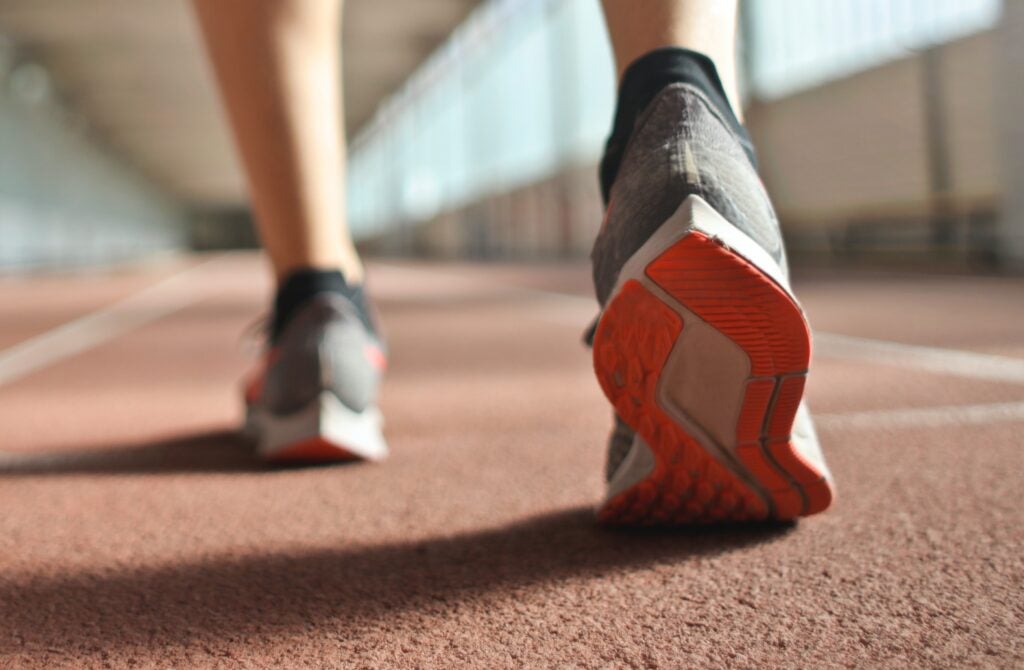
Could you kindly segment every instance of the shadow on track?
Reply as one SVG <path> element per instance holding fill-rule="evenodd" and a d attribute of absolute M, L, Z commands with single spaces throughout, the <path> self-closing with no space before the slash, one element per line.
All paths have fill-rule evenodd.
<path fill-rule="evenodd" d="M 463 601 L 516 598 L 518 590 L 564 580 L 591 579 L 660 563 L 693 561 L 777 540 L 793 526 L 757 525 L 652 532 L 609 531 L 596 526 L 591 509 L 573 509 L 539 516 L 508 526 L 417 542 L 206 558 L 178 564 L 62 575 L 0 577 L 0 654 L 62 653 L 135 648 L 157 649 L 210 644 L 226 639 L 264 641 L 319 626 L 351 636 L 408 612 L 450 610 Z"/>
<path fill-rule="evenodd" d="M 140 445 L 111 448 L 95 448 L 61 452 L 0 455 L 0 479 L 11 476 L 32 476 L 92 474 L 97 475 L 207 473 L 230 472 L 255 472 L 269 469 L 256 456 L 252 443 L 236 431 L 222 430 L 196 433 Z"/>

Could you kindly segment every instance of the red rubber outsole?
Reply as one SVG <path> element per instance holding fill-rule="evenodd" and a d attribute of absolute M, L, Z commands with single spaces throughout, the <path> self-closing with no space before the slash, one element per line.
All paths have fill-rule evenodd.
<path fill-rule="evenodd" d="M 331 442 L 321 437 L 314 437 L 290 445 L 264 458 L 268 463 L 279 464 L 307 464 L 345 462 L 356 461 L 361 459 L 346 449 Z"/>
<path fill-rule="evenodd" d="M 707 449 L 660 406 L 656 395 L 664 366 L 685 324 L 679 313 L 635 279 L 627 282 L 607 306 L 594 338 L 594 366 L 600 385 L 622 419 L 639 433 L 654 454 L 655 468 L 642 480 L 608 500 L 598 511 L 599 520 L 613 524 L 700 523 L 794 518 L 820 512 L 831 503 L 832 490 L 822 474 L 800 457 L 789 436 L 801 398 L 811 354 L 810 332 L 801 311 L 788 293 L 752 264 L 702 233 L 691 232 L 657 257 L 646 268 L 646 276 L 672 298 L 738 345 L 749 356 L 750 372 L 736 429 L 736 458 L 761 491 L 751 486 Z"/>

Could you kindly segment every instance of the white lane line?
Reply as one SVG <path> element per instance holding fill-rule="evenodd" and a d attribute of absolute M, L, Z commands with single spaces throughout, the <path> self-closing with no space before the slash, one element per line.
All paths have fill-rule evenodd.
<path fill-rule="evenodd" d="M 0 352 L 0 385 L 9 384 L 30 374 L 83 352 L 182 309 L 195 302 L 201 294 L 196 290 L 201 284 L 194 279 L 220 257 L 215 257 L 164 279 L 119 301 L 14 345 Z"/>
<path fill-rule="evenodd" d="M 930 347 L 823 332 L 815 332 L 814 341 L 816 351 L 825 357 L 868 361 L 912 368 L 949 375 L 983 380 L 1024 384 L 1024 360 L 1010 357 L 959 350 Z"/>
<path fill-rule="evenodd" d="M 850 413 L 814 414 L 815 421 L 818 427 L 829 430 L 882 429 L 903 428 L 926 428 L 1020 422 L 1024 420 L 1024 402 L 1008 402 L 1004 403 L 867 411 Z"/>
<path fill-rule="evenodd" d="M 852 336 L 815 330 L 814 335 L 815 354 L 830 358 L 866 361 L 870 363 L 891 365 L 959 377 L 1024 385 L 1024 359 L 952 349 L 940 348 Z M 585 329 L 599 310 L 593 297 L 519 286 L 485 277 L 460 275 L 456 270 L 441 270 L 394 265 L 374 264 L 386 272 L 409 276 L 428 276 L 445 280 L 441 288 L 455 288 L 475 290 L 490 287 L 539 300 L 542 309 L 537 316 L 546 321 L 560 323 Z"/>
<path fill-rule="evenodd" d="M 502 295 L 535 301 L 534 306 L 541 308 L 529 316 L 540 320 L 578 328 L 582 332 L 598 314 L 599 307 L 595 298 L 568 293 L 522 286 L 488 277 L 460 274 L 457 269 L 441 269 L 413 267 L 383 263 L 374 263 L 370 266 L 371 282 L 387 283 L 388 275 L 409 280 L 420 279 L 415 288 L 415 299 L 427 304 L 447 302 L 452 296 L 439 294 L 438 291 L 454 291 L 460 296 L 488 296 L 499 290 Z M 374 271 L 380 272 L 380 280 L 373 278 Z M 423 284 L 425 276 L 430 278 L 430 284 Z"/>

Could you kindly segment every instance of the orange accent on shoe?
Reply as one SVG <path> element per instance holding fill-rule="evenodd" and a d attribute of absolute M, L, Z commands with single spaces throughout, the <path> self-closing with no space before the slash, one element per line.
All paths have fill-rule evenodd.
<path fill-rule="evenodd" d="M 664 290 L 742 347 L 751 358 L 751 375 L 756 377 L 807 373 L 811 353 L 810 333 L 798 307 L 784 290 L 753 265 L 702 233 L 692 232 L 670 248 L 647 267 L 646 274 Z"/>
<path fill-rule="evenodd" d="M 320 463 L 353 461 L 359 459 L 345 448 L 335 444 L 321 437 L 314 437 L 309 439 L 297 442 L 267 457 L 267 461 L 271 463 Z"/>
<path fill-rule="evenodd" d="M 757 455 L 751 450 L 738 449 L 741 460 L 771 494 L 777 518 L 790 518 L 823 510 L 831 502 L 832 492 L 821 473 L 800 457 L 790 440 L 790 433 L 803 392 L 811 355 L 811 335 L 802 312 L 790 295 L 756 267 L 715 240 L 699 232 L 691 232 L 646 267 L 647 276 L 674 298 L 741 347 L 751 360 L 751 377 L 768 378 L 749 382 L 737 430 L 737 444 L 755 440 L 774 440 L 772 446 L 760 447 Z M 776 379 L 780 380 L 774 403 L 765 403 L 765 395 L 769 382 L 774 388 Z M 776 469 L 782 472 L 786 486 L 782 485 Z"/>
<path fill-rule="evenodd" d="M 776 518 L 793 518 L 800 515 L 804 506 L 803 498 L 790 482 L 777 468 L 772 465 L 762 450 L 760 444 L 756 443 L 738 445 L 736 452 L 739 459 L 770 494 L 774 504 Z"/>
<path fill-rule="evenodd" d="M 266 377 L 266 372 L 280 354 L 278 348 L 271 348 L 265 355 L 255 371 L 250 374 L 247 381 L 244 386 L 243 393 L 244 400 L 247 405 L 252 405 L 258 402 L 264 388 Z"/>
<path fill-rule="evenodd" d="M 381 348 L 374 345 L 367 344 L 364 348 L 364 352 L 368 360 L 378 371 L 383 372 L 387 369 L 387 358 Z"/>
<path fill-rule="evenodd" d="M 609 306 L 598 324 L 595 340 L 595 371 L 605 393 L 625 422 L 636 429 L 655 455 L 655 468 L 647 478 L 607 501 L 599 511 L 599 520 L 608 523 L 638 524 L 712 522 L 728 519 L 738 520 L 767 518 L 768 509 L 757 493 L 713 457 L 660 408 L 655 395 L 661 372 L 674 344 L 684 325 L 679 315 L 636 281 L 628 281 Z"/>
<path fill-rule="evenodd" d="M 261 395 L 265 384 L 265 369 L 261 367 L 261 369 L 250 377 L 247 382 L 244 389 L 244 400 L 247 405 L 252 405 L 256 403 Z"/>

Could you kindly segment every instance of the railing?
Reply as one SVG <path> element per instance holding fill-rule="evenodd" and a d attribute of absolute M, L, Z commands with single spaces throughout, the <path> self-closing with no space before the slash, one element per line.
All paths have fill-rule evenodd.
<path fill-rule="evenodd" d="M 485 3 L 383 108 L 375 121 L 352 145 L 349 187 L 351 222 L 358 235 L 373 235 L 395 226 L 414 224 L 581 165 L 596 163 L 611 122 L 615 83 L 606 32 L 598 0 L 493 0 Z M 745 0 L 744 31 L 751 90 L 760 97 L 774 97 L 889 60 L 915 49 L 988 26 L 999 17 L 1000 0 Z"/>

